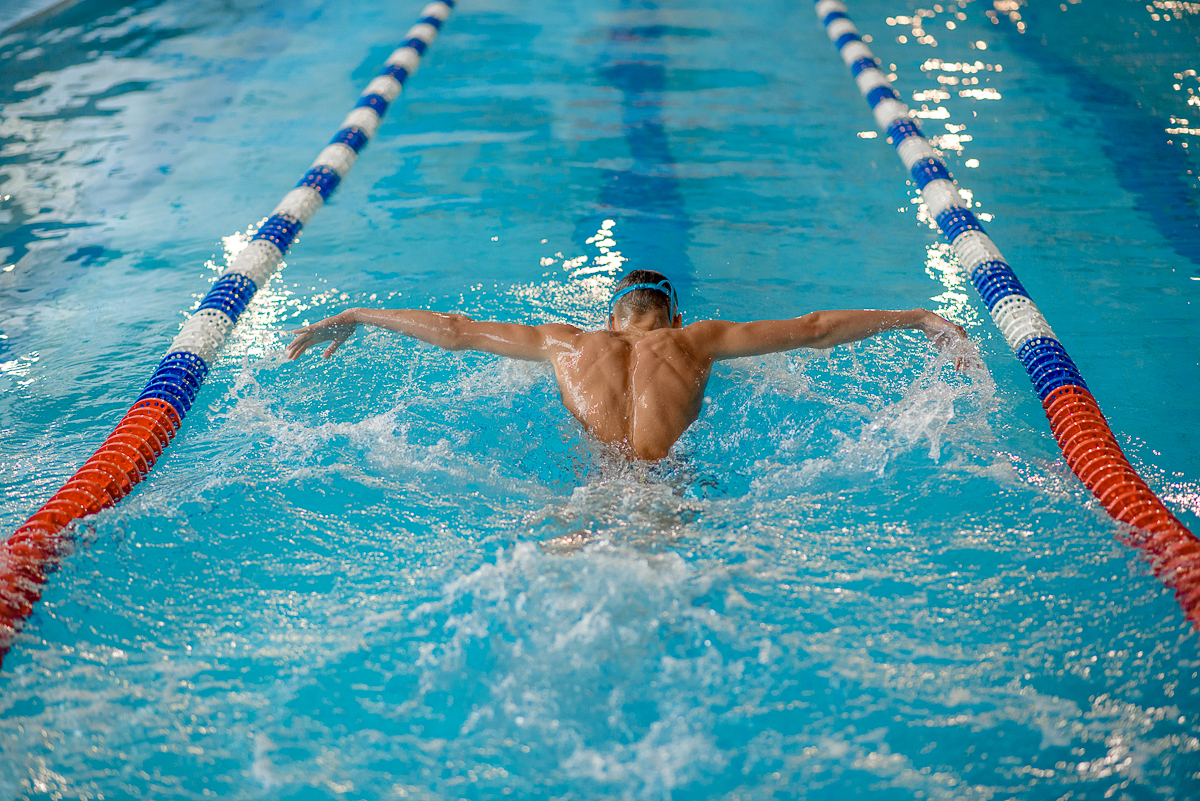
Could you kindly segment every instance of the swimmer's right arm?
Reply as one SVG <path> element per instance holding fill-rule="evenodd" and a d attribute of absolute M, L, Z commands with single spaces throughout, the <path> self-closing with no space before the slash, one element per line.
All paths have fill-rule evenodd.
<path fill-rule="evenodd" d="M 447 350 L 476 350 L 524 360 L 545 360 L 552 357 L 564 340 L 578 333 L 578 329 L 565 325 L 530 325 L 477 321 L 463 315 L 411 309 L 392 310 L 355 308 L 295 330 L 296 338 L 287 348 L 287 359 L 295 359 L 316 343 L 331 342 L 322 355 L 329 359 L 360 325 L 374 326 L 415 338 Z"/>
<path fill-rule="evenodd" d="M 923 308 L 904 311 L 868 310 L 834 310 L 813 312 L 800 317 L 787 320 L 766 320 L 743 323 L 713 320 L 694 323 L 690 328 L 695 328 L 699 340 L 715 360 L 735 358 L 803 348 L 824 349 L 870 337 L 891 330 L 910 329 L 923 331 L 939 348 L 946 348 L 966 338 L 965 329 Z"/>

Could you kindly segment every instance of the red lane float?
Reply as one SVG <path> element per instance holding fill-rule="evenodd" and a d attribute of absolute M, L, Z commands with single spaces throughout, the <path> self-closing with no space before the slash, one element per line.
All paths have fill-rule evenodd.
<path fill-rule="evenodd" d="M 1200 627 L 1200 541 L 1168 509 L 1131 466 L 1112 433 L 1095 399 L 1085 387 L 1063 386 L 1051 392 L 1042 403 L 1053 434 L 1070 468 L 1113 518 L 1138 530 L 1133 542 L 1147 553 L 1156 575 L 1173 588 L 1187 618 Z"/>
<path fill-rule="evenodd" d="M 962 196 L 940 152 L 924 137 L 919 121 L 897 91 L 851 20 L 842 0 L 815 0 L 815 10 L 873 112 L 875 120 L 905 165 L 930 217 L 934 220 L 987 307 L 994 322 L 1026 370 L 1043 405 L 1053 433 L 1070 468 L 1112 517 L 1139 530 L 1132 542 L 1145 550 L 1156 572 L 1174 589 L 1187 618 L 1200 629 L 1200 542 L 1163 504 L 1128 462 L 1072 359 L 972 210 L 972 204 Z"/>
<path fill-rule="evenodd" d="M 186 321 L 137 401 L 102 445 L 63 487 L 0 547 L 0 659 L 7 650 L 41 594 L 42 585 L 69 541 L 67 526 L 75 520 L 115 504 L 143 479 L 177 432 L 221 346 L 259 287 L 267 283 L 301 230 L 350 171 L 363 148 L 376 132 L 389 106 L 400 96 L 404 83 L 416 70 L 454 5 L 454 0 L 435 0 L 424 7 L 416 24 L 409 29 L 402 45 L 389 56 L 381 72 L 372 79 L 336 133 L 295 188 L 288 193 L 209 290 L 197 309 Z"/>
<path fill-rule="evenodd" d="M 22 623 L 41 596 L 41 586 L 68 544 L 67 527 L 73 521 L 113 505 L 131 491 L 144 477 L 177 431 L 181 422 L 175 409 L 162 400 L 146 399 L 135 404 L 101 446 L 59 490 L 0 546 L 0 654 L 6 652 Z"/>

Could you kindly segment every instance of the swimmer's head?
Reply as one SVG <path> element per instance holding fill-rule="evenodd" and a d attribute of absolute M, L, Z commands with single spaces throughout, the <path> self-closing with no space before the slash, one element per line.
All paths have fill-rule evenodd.
<path fill-rule="evenodd" d="M 677 296 L 667 277 L 654 270 L 633 270 L 618 282 L 611 300 L 608 326 L 611 331 L 623 326 L 630 317 L 654 314 L 660 318 L 656 327 L 682 327 L 682 319 Z"/>

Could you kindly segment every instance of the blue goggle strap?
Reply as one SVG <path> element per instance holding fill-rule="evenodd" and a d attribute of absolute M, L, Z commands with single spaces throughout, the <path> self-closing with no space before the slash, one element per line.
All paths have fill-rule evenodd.
<path fill-rule="evenodd" d="M 622 297 L 634 291 L 643 290 L 657 291 L 667 296 L 669 303 L 669 315 L 673 321 L 678 311 L 678 301 L 674 289 L 670 285 L 669 280 L 665 279 L 657 283 L 641 283 L 630 285 L 615 293 L 610 301 L 609 315 L 611 317 L 614 306 Z"/>

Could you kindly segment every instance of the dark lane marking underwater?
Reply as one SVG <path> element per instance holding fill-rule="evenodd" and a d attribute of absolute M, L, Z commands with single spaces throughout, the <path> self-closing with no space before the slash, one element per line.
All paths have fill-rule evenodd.
<path fill-rule="evenodd" d="M 0 336 L 0 358 L 28 347 L 28 332 L 14 333 L 12 318 L 64 292 L 81 270 L 123 258 L 133 260 L 135 269 L 192 270 L 193 265 L 180 265 L 110 239 L 102 230 L 106 219 L 124 215 L 127 203 L 167 180 L 187 142 L 197 139 L 244 84 L 310 20 L 310 8 L 302 3 L 264 8 L 251 16 L 232 7 L 218 7 L 213 13 L 171 0 L 87 0 L 56 5 L 5 29 L 0 51 L 0 108 L 6 123 L 19 113 L 10 107 L 45 95 L 53 100 L 46 114 L 20 113 L 21 123 L 70 122 L 77 118 L 120 117 L 128 112 L 123 106 L 102 108 L 97 103 L 115 98 L 163 92 L 167 99 L 146 100 L 140 111 L 163 113 L 173 96 L 186 92 L 190 121 L 135 130 L 145 145 L 140 158 L 122 157 L 110 142 L 87 150 L 87 161 L 81 161 L 80 144 L 97 133 L 74 127 L 71 134 L 32 140 L 29 125 L 10 125 L 0 136 L 0 252 L 12 248 L 0 261 L 18 266 L 13 272 L 0 273 Z M 246 23 L 266 32 L 251 45 L 236 44 L 211 56 L 220 69 L 210 73 L 191 63 L 185 69 L 186 90 L 180 88 L 180 75 L 158 80 L 127 80 L 96 90 L 104 75 L 78 79 L 77 70 L 109 59 L 121 63 L 160 58 L 174 64 L 175 56 L 155 52 L 163 43 L 181 39 L 183 51 Z M 37 182 L 51 186 L 105 186 L 104 208 L 74 206 L 66 192 L 63 199 L 34 208 L 21 189 L 14 187 L 13 173 L 30 165 L 43 172 Z M 64 89 L 77 104 L 63 107 L 53 94 Z M 136 113 L 130 116 L 130 126 L 142 125 Z M 92 227 L 97 233 L 66 234 Z M 52 247 L 38 247 L 47 240 L 60 240 Z M 108 132 L 103 135 L 116 143 L 122 139 Z M 109 179 L 95 178 L 103 170 Z"/>
<path fill-rule="evenodd" d="M 1196 207 L 1194 180 L 1189 174 L 1192 164 L 1178 147 L 1167 144 L 1166 121 L 1147 112 L 1132 95 L 1061 54 L 1059 48 L 1043 42 L 1043 38 L 1020 33 L 1013 25 L 1003 24 L 1011 50 L 1035 63 L 1047 73 L 1062 76 L 1069 85 L 1068 96 L 1094 117 L 1104 153 L 1113 164 L 1113 172 L 1122 188 L 1134 195 L 1134 210 L 1149 218 L 1166 241 L 1179 255 L 1193 263 L 1195 274 L 1200 275 L 1200 213 Z M 1021 9 L 1031 31 L 1055 31 L 1055 25 L 1033 5 Z"/>
<path fill-rule="evenodd" d="M 40 83 L 30 88 L 28 82 L 47 74 L 63 74 L 70 68 L 94 62 L 103 57 L 138 58 L 161 42 L 194 32 L 181 26 L 155 28 L 138 26 L 120 30 L 129 17 L 112 15 L 129 6 L 141 12 L 161 4 L 161 0 L 131 4 L 104 0 L 65 6 L 57 5 L 5 29 L 3 81 L 0 81 L 0 108 L 38 96 L 56 87 L 54 83 Z M 0 249 L 10 247 L 14 250 L 5 260 L 16 265 L 30 252 L 31 246 L 66 230 L 98 225 L 99 221 L 73 221 L 46 218 L 49 208 L 32 215 L 25 208 L 20 197 L 0 199 L 0 211 L 9 211 L 9 220 L 0 222 Z M 149 81 L 130 81 L 98 93 L 76 97 L 86 98 L 83 104 L 49 114 L 22 116 L 27 121 L 44 121 L 85 116 L 111 116 L 120 113 L 117 109 L 99 109 L 96 102 L 131 92 L 142 92 L 153 88 Z M 53 164 L 65 155 L 64 150 L 35 151 L 20 133 L 0 134 L 1 165 Z M 63 33 L 48 39 L 39 27 L 45 25 Z M 0 188 L 12 178 L 0 172 Z M 0 354 L 9 348 L 0 340 Z"/>
<path fill-rule="evenodd" d="M 666 59 L 660 52 L 637 52 L 636 43 L 679 34 L 677 29 L 661 26 L 611 28 L 608 35 L 608 49 L 596 74 L 622 92 L 622 130 L 634 164 L 629 171 L 603 169 L 599 205 L 612 211 L 585 217 L 578 222 L 574 238 L 581 243 L 596 233 L 605 217 L 616 219 L 617 248 L 628 260 L 625 269 L 655 269 L 667 274 L 681 294 L 692 282 L 694 269 L 687 252 L 693 224 L 687 212 L 661 114 L 667 80 Z"/>

